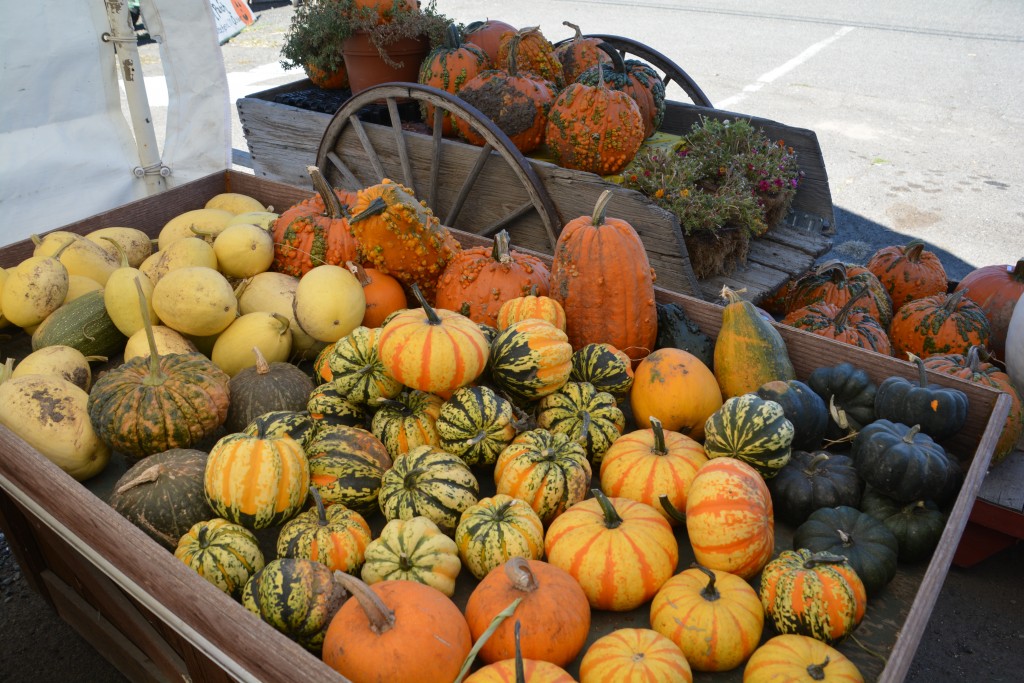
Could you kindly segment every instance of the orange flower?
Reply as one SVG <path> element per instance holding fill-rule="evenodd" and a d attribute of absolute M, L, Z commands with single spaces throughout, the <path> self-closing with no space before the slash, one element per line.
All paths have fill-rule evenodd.
<path fill-rule="evenodd" d="M 663 198 L 665 194 L 665 190 L 663 188 L 659 188 L 654 194 L 655 198 L 659 199 Z"/>

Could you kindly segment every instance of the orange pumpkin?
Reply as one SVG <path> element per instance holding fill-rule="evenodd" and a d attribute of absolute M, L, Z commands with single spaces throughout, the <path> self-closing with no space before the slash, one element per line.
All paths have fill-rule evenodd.
<path fill-rule="evenodd" d="M 313 64 L 306 64 L 304 68 L 305 72 L 312 83 L 316 86 L 323 89 L 343 89 L 349 87 L 349 80 L 346 67 L 343 60 L 337 68 L 330 71 L 326 71 L 317 67 Z"/>
<path fill-rule="evenodd" d="M 643 61 L 632 59 L 625 61 L 618 51 L 607 43 L 600 43 L 600 49 L 611 58 L 611 64 L 606 68 L 596 64 L 579 75 L 576 81 L 592 86 L 603 80 L 606 86 L 614 90 L 625 92 L 636 102 L 644 123 L 644 135 L 647 139 L 660 128 L 665 112 L 665 85 L 655 70 Z"/>
<path fill-rule="evenodd" d="M 618 683 L 622 681 L 643 681 L 692 683 L 692 671 L 683 653 L 670 639 L 651 629 L 635 628 L 620 628 L 598 639 L 588 649 L 581 661 L 579 669 L 580 683 Z"/>
<path fill-rule="evenodd" d="M 552 83 L 556 90 L 560 90 L 565 84 L 562 66 L 559 62 L 553 46 L 543 35 L 538 26 L 521 29 L 513 33 L 503 33 L 500 38 L 498 54 L 495 64 L 504 69 L 512 59 L 513 46 L 516 46 L 516 59 L 520 71 L 532 73 L 544 80 Z"/>
<path fill-rule="evenodd" d="M 483 50 L 474 44 L 465 42 L 464 37 L 455 23 L 448 25 L 444 43 L 431 51 L 421 65 L 418 81 L 420 84 L 436 87 L 457 96 L 463 84 L 491 66 L 491 60 Z M 454 134 L 453 114 L 445 111 L 442 123 L 442 135 L 449 136 Z M 434 105 L 423 101 L 423 121 L 432 127 L 434 118 Z"/>
<path fill-rule="evenodd" d="M 343 604 L 328 626 L 323 643 L 322 658 L 327 665 L 354 683 L 386 681 L 390 683 L 449 683 L 455 679 L 472 646 L 469 627 L 457 606 L 439 590 L 415 581 L 400 580 L 384 581 L 369 586 L 353 576 L 336 571 L 335 577 L 354 597 Z"/>
<path fill-rule="evenodd" d="M 754 652 L 760 641 L 763 629 L 764 611 L 756 591 L 741 577 L 724 571 L 714 571 L 698 565 L 672 577 L 655 596 L 651 604 L 650 621 L 652 628 L 669 639 L 681 649 L 691 667 L 700 671 L 727 671 L 740 665 Z"/>
<path fill-rule="evenodd" d="M 651 416 L 659 419 L 665 429 L 681 433 L 697 441 L 703 440 L 705 421 L 723 405 L 723 396 L 717 380 L 711 370 L 694 355 L 681 349 L 667 347 L 655 351 L 641 361 L 635 371 L 630 396 L 631 410 L 639 427 L 651 427 Z"/>
<path fill-rule="evenodd" d="M 666 495 L 670 503 L 678 510 L 685 509 L 689 488 L 700 467 L 708 460 L 701 445 L 696 441 L 680 433 L 664 430 L 659 419 L 651 417 L 651 429 L 634 431 L 619 437 L 604 454 L 600 468 L 601 489 L 611 496 L 629 498 L 649 505 L 663 514 L 670 523 L 677 521 L 666 513 L 659 501 L 660 495 Z"/>
<path fill-rule="evenodd" d="M 566 318 L 564 310 L 557 300 L 538 293 L 536 287 L 531 287 L 530 292 L 523 296 L 515 297 L 504 302 L 498 312 L 496 326 L 498 330 L 502 331 L 516 322 L 530 318 L 545 320 L 564 332 L 566 328 Z"/>
<path fill-rule="evenodd" d="M 551 296 L 560 303 L 566 314 L 568 337 L 573 349 L 577 350 L 589 343 L 608 343 L 625 353 L 636 362 L 654 349 L 657 333 L 657 314 L 654 295 L 654 272 L 649 263 L 643 243 L 632 226 L 624 220 L 606 217 L 606 207 L 613 193 L 605 189 L 598 199 L 592 215 L 579 217 L 566 223 L 555 245 L 551 275 Z"/>
<path fill-rule="evenodd" d="M 772 499 L 763 478 L 753 467 L 735 458 L 723 456 L 711 459 L 700 468 L 690 487 L 685 510 L 687 532 L 697 562 L 709 568 L 734 573 L 747 580 L 757 574 L 771 558 L 774 551 L 774 523 Z"/>
<path fill-rule="evenodd" d="M 529 294 L 534 288 L 542 294 L 547 294 L 550 274 L 546 265 L 537 257 L 510 249 L 508 232 L 503 230 L 497 234 L 491 247 L 482 246 L 464 250 L 449 262 L 438 283 L 435 303 L 436 307 L 459 312 L 476 322 L 495 327 L 500 309 L 505 302 L 511 299 Z"/>
<path fill-rule="evenodd" d="M 943 266 L 936 253 L 926 250 L 924 241 L 914 239 L 904 245 L 895 245 L 883 247 L 876 251 L 866 264 L 866 268 L 874 274 L 889 293 L 895 309 L 912 300 L 945 292 L 947 288 L 947 277 Z"/>
<path fill-rule="evenodd" d="M 773 637 L 755 651 L 746 664 L 743 674 L 743 683 L 769 683 L 781 681 L 818 681 L 826 683 L 863 683 L 863 677 L 854 663 L 836 649 L 817 639 L 797 634 L 784 634 Z"/>
<path fill-rule="evenodd" d="M 516 28 L 510 24 L 497 19 L 488 19 L 483 21 L 475 21 L 468 24 L 464 32 L 464 38 L 467 43 L 471 43 L 481 48 L 488 57 L 490 63 L 495 66 L 499 65 L 498 58 L 499 49 L 502 36 L 507 33 L 512 34 L 516 33 Z"/>
<path fill-rule="evenodd" d="M 345 265 L 356 277 L 362 287 L 366 303 L 366 309 L 361 325 L 370 328 L 379 328 L 388 316 L 397 311 L 408 307 L 408 301 L 404 290 L 398 280 L 374 268 L 365 268 L 352 261 L 347 261 Z"/>
<path fill-rule="evenodd" d="M 868 292 L 867 287 L 863 287 L 841 307 L 822 302 L 813 303 L 805 307 L 793 310 L 783 318 L 782 323 L 811 332 L 817 335 L 881 353 L 885 355 L 892 355 L 892 348 L 888 335 L 879 322 L 865 309 L 858 306 Z"/>
<path fill-rule="evenodd" d="M 652 506 L 622 498 L 608 498 L 599 489 L 593 489 L 594 498 L 578 503 L 552 521 L 545 538 L 545 551 L 550 563 L 567 571 L 580 583 L 593 608 L 627 612 L 648 601 L 674 572 L 678 561 L 678 545 L 669 523 Z"/>
<path fill-rule="evenodd" d="M 316 192 L 313 196 L 289 208 L 280 214 L 273 224 L 273 233 L 275 252 L 271 270 L 300 277 L 315 266 L 327 264 L 338 265 L 355 258 L 357 249 L 356 241 L 351 234 L 345 205 L 354 200 L 354 196 L 344 191 L 331 189 L 317 167 L 309 165 L 308 170 Z"/>
<path fill-rule="evenodd" d="M 525 683 L 575 683 L 575 679 L 559 666 L 541 660 L 521 659 L 523 679 L 518 678 L 517 667 L 517 659 L 507 659 L 483 667 L 464 679 L 464 683 L 517 683 L 521 680 Z"/>
<path fill-rule="evenodd" d="M 966 290 L 959 290 L 950 295 L 944 293 L 915 300 L 900 307 L 893 320 L 890 330 L 890 337 L 895 357 L 904 358 L 908 352 L 922 358 L 937 354 L 966 353 L 971 346 L 988 344 L 990 333 L 989 323 L 982 308 L 966 296 Z"/>
<path fill-rule="evenodd" d="M 956 290 L 966 290 L 968 297 L 979 305 L 984 312 L 990 324 L 990 339 L 989 346 L 998 358 L 1004 358 L 1006 337 L 1012 315 L 1016 304 L 1024 293 L 1024 258 L 1020 258 L 1015 265 L 991 265 L 978 268 L 972 271 L 957 285 Z"/>
<path fill-rule="evenodd" d="M 555 55 L 562 67 L 564 83 L 568 84 L 575 82 L 580 75 L 589 68 L 601 62 L 608 63 L 609 57 L 600 49 L 601 40 L 593 37 L 584 37 L 579 26 L 564 20 L 562 24 L 574 30 L 575 34 L 571 39 L 562 43 L 555 48 Z"/>
<path fill-rule="evenodd" d="M 423 308 L 405 310 L 396 314 L 382 330 L 378 343 L 378 355 L 387 373 L 403 385 L 429 393 L 448 392 L 472 382 L 485 370 L 489 352 L 488 342 L 479 327 L 467 317 L 452 311 L 441 309 L 435 310 L 428 305 L 415 285 L 413 291 Z"/>
<path fill-rule="evenodd" d="M 525 626 L 521 633 L 520 644 L 523 658 L 547 661 L 564 667 L 575 658 L 586 642 L 591 620 L 591 611 L 586 593 L 569 573 L 549 563 L 517 557 L 490 571 L 473 590 L 466 604 L 465 613 L 474 641 L 479 640 L 496 615 L 518 598 L 522 600 L 515 609 L 515 615 Z M 509 619 L 501 623 L 478 652 L 484 662 L 494 662 L 515 657 L 514 627 Z"/>
<path fill-rule="evenodd" d="M 884 328 L 888 329 L 893 317 L 893 304 L 887 290 L 873 273 L 862 266 L 847 264 L 834 260 L 825 263 L 798 279 L 789 295 L 787 312 L 821 301 L 841 307 L 848 301 L 851 296 L 863 287 L 867 285 L 869 294 L 863 305 Z"/>

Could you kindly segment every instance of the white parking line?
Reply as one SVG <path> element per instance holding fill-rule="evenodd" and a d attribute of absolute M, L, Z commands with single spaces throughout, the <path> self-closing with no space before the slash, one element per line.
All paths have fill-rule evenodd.
<path fill-rule="evenodd" d="M 795 57 L 776 68 L 762 75 L 753 83 L 745 86 L 740 93 L 716 102 L 716 108 L 727 109 L 742 101 L 750 94 L 756 92 L 766 85 L 771 83 L 804 63 L 826 47 L 854 30 L 854 26 L 844 26 L 830 37 L 812 45 Z"/>

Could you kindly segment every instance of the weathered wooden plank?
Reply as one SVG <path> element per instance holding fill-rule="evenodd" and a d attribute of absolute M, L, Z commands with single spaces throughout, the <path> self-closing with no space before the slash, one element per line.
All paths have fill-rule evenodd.
<path fill-rule="evenodd" d="M 1016 511 L 1024 515 L 1024 450 L 1017 449 L 996 466 L 992 467 L 981 487 L 978 494 L 978 498 L 992 504 Z"/>

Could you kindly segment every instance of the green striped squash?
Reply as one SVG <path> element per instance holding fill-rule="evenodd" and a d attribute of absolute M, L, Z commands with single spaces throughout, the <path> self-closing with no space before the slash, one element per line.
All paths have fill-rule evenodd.
<path fill-rule="evenodd" d="M 280 530 L 276 548 L 278 557 L 304 558 L 322 563 L 333 571 L 355 573 L 363 565 L 365 549 L 371 540 L 371 531 L 365 519 L 357 512 L 339 504 L 326 507 L 315 487 L 310 488 L 316 507 L 300 514 L 287 522 Z"/>
<path fill-rule="evenodd" d="M 589 382 L 567 382 L 561 389 L 543 398 L 538 405 L 537 423 L 540 427 L 556 433 L 564 433 L 571 439 L 583 444 L 588 456 L 595 465 L 599 464 L 611 444 L 622 434 L 625 427 L 625 417 L 612 394 L 599 391 Z"/>
<path fill-rule="evenodd" d="M 246 608 L 289 638 L 309 650 L 317 653 L 321 650 L 326 629 L 348 594 L 334 581 L 333 573 L 325 564 L 302 558 L 280 558 L 272 561 L 253 575 L 243 590 L 242 603 Z"/>
<path fill-rule="evenodd" d="M 364 582 L 371 584 L 387 580 L 411 580 L 433 587 L 450 597 L 454 596 L 456 581 L 462 566 L 457 545 L 453 539 L 443 533 L 433 521 L 423 516 L 417 516 L 407 520 L 397 518 L 386 523 L 379 536 L 367 546 L 361 576 Z"/>
<path fill-rule="evenodd" d="M 487 386 L 459 388 L 441 407 L 436 427 L 442 449 L 460 457 L 470 465 L 493 465 L 501 451 L 512 441 L 517 433 L 512 405 Z"/>
<path fill-rule="evenodd" d="M 705 424 L 705 453 L 709 458 L 722 457 L 732 457 L 743 461 L 755 468 L 765 479 L 771 479 L 791 458 L 791 445 L 794 435 L 793 425 L 785 416 L 783 407 L 775 401 L 763 399 L 755 394 L 745 394 L 727 399 L 722 407 L 710 416 Z"/>
<path fill-rule="evenodd" d="M 552 433 L 544 429 L 535 429 L 519 434 L 500 455 L 495 465 L 494 476 L 497 494 L 505 494 L 526 501 L 546 525 L 567 509 L 584 498 L 589 489 L 592 476 L 592 469 L 583 446 L 562 433 Z"/>
<path fill-rule="evenodd" d="M 69 346 L 76 349 L 86 356 L 116 356 L 124 349 L 128 339 L 119 330 L 111 319 L 106 310 L 103 289 L 91 291 L 61 306 L 42 321 L 32 334 L 31 343 L 33 351 L 46 347 L 58 345 Z"/>
<path fill-rule="evenodd" d="M 210 583 L 237 600 L 241 598 L 244 587 L 254 573 L 264 567 L 265 559 L 254 534 L 244 527 L 221 518 L 216 518 L 196 523 L 179 539 L 174 555 Z"/>
<path fill-rule="evenodd" d="M 633 381 L 633 370 L 629 356 L 608 343 L 589 343 L 573 353 L 570 381 L 590 382 L 598 391 L 610 392 L 620 404 L 629 396 Z"/>
<path fill-rule="evenodd" d="M 305 448 L 313 437 L 316 431 L 314 422 L 307 411 L 292 411 L 281 410 L 267 412 L 253 419 L 244 429 L 244 433 L 254 436 L 263 431 L 267 436 L 276 437 L 287 434 L 297 441 Z"/>
<path fill-rule="evenodd" d="M 371 426 L 372 433 L 382 442 L 393 459 L 420 445 L 439 446 L 440 438 L 436 426 L 444 400 L 436 395 L 413 389 L 408 389 L 393 399 L 380 400 L 377 404 L 377 410 L 372 419 Z"/>
<path fill-rule="evenodd" d="M 421 515 L 432 519 L 445 534 L 453 533 L 463 512 L 479 499 L 479 485 L 468 465 L 458 457 L 428 445 L 419 446 L 396 458 L 392 467 L 384 473 L 378 503 L 386 519 L 408 519 Z"/>
<path fill-rule="evenodd" d="M 321 382 L 331 382 L 338 393 L 352 402 L 363 405 L 372 404 L 377 398 L 393 398 L 401 392 L 403 386 L 387 372 L 378 355 L 378 344 L 380 329 L 360 326 L 320 353 L 314 364 L 314 370 Z"/>
<path fill-rule="evenodd" d="M 568 380 L 572 366 L 572 348 L 565 333 L 549 322 L 538 319 L 526 319 L 512 324 L 498 335 L 492 345 L 488 366 L 494 384 L 514 399 L 527 403 L 558 390 Z"/>
<path fill-rule="evenodd" d="M 392 464 L 391 458 L 381 441 L 365 430 L 350 427 L 336 426 L 322 432 L 305 448 L 309 462 L 311 483 L 327 505 L 341 504 L 363 514 L 370 514 L 376 510 L 383 474 Z"/>
<path fill-rule="evenodd" d="M 365 424 L 366 416 L 364 407 L 350 400 L 332 383 L 319 385 L 310 395 L 306 409 L 317 428 L 326 425 L 340 425 L 361 427 Z"/>
<path fill-rule="evenodd" d="M 492 497 L 482 499 L 465 510 L 462 514 L 454 536 L 462 562 L 477 579 L 481 579 L 494 569 L 514 557 L 538 560 L 542 559 L 544 552 L 544 527 L 540 518 L 527 502 L 504 494 L 497 494 Z"/>

